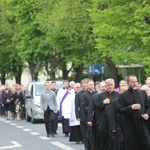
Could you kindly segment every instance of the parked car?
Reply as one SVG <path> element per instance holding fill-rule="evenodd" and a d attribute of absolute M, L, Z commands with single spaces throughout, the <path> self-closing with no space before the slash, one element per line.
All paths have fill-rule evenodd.
<path fill-rule="evenodd" d="M 30 122 L 34 123 L 39 120 L 39 121 L 43 121 L 44 120 L 44 116 L 41 114 L 40 105 L 40 96 L 41 94 L 45 89 L 44 83 L 46 82 L 39 82 L 33 81 L 31 82 L 30 82 L 27 88 L 27 90 L 25 98 L 26 115 L 26 121 L 32 121 Z M 63 83 L 63 81 L 56 81 L 57 85 L 57 87 L 55 88 L 60 89 L 62 87 Z"/>

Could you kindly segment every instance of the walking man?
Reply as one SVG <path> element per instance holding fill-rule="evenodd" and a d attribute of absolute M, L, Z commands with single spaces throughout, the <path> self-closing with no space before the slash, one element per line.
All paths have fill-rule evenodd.
<path fill-rule="evenodd" d="M 40 103 L 41 113 L 44 115 L 45 125 L 47 136 L 48 137 L 50 137 L 50 133 L 52 137 L 55 137 L 54 132 L 55 126 L 54 128 L 55 113 L 57 113 L 57 109 L 56 94 L 51 90 L 50 89 L 50 84 L 49 82 L 45 82 L 45 90 L 41 95 L 40 99 Z"/>
<path fill-rule="evenodd" d="M 127 79 L 127 83 L 129 87 L 129 89 L 121 94 L 119 98 L 119 112 L 124 115 L 124 129 L 123 127 L 124 133 L 124 150 L 150 150 L 150 138 L 147 125 L 146 123 L 149 118 L 150 114 L 150 103 L 147 96 L 145 91 L 137 89 L 137 80 L 136 76 L 132 75 L 129 75 Z"/>

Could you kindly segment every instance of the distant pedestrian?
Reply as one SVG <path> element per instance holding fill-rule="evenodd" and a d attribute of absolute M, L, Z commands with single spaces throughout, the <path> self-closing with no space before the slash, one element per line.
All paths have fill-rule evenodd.
<path fill-rule="evenodd" d="M 4 88 L 0 87 L 0 117 L 4 117 L 5 113 L 4 108 L 2 101 L 2 93 L 3 89 Z"/>
<path fill-rule="evenodd" d="M 10 92 L 8 87 L 6 87 L 4 91 L 2 93 L 2 105 L 4 105 L 5 113 L 7 121 L 8 120 L 10 120 L 11 115 L 9 105 L 11 102 L 11 97 Z"/>

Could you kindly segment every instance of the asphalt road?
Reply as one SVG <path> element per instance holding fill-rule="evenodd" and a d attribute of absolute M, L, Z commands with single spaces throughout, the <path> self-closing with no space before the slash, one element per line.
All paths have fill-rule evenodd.
<path fill-rule="evenodd" d="M 4 118 L 0 118 L 0 150 L 6 149 L 7 150 L 11 149 L 18 150 L 84 150 L 84 147 L 82 143 L 81 144 L 77 144 L 74 142 L 69 142 L 69 137 L 64 137 L 64 135 L 62 133 L 62 127 L 60 122 L 57 133 L 59 133 L 54 137 L 47 138 L 46 135 L 44 123 L 39 123 L 33 124 L 30 122 L 26 122 L 26 120 L 16 121 L 18 120 L 7 120 Z"/>

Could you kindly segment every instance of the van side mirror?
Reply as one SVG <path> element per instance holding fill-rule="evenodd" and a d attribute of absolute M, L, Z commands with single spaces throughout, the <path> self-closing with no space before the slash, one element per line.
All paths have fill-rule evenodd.
<path fill-rule="evenodd" d="M 30 95 L 26 95 L 25 98 L 32 98 L 32 96 Z"/>

